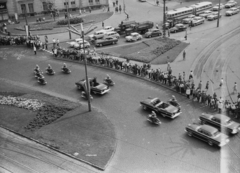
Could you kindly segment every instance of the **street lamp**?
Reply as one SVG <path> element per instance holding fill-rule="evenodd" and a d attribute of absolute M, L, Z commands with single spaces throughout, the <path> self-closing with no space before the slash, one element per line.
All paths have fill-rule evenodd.
<path fill-rule="evenodd" d="M 26 25 L 25 27 L 26 33 L 27 38 L 29 35 L 29 28 L 27 19 L 26 6 L 24 12 L 24 13 Z"/>
<path fill-rule="evenodd" d="M 87 93 L 86 94 L 88 98 L 88 104 L 89 112 L 91 112 L 91 107 L 90 96 L 89 81 L 87 71 L 87 65 L 86 56 L 85 49 L 84 36 L 84 32 L 82 22 L 80 25 L 81 29 L 81 33 L 83 41 L 83 48 L 84 62 L 85 69 L 86 81 L 87 91 L 86 91 Z"/>
<path fill-rule="evenodd" d="M 68 2 L 65 1 L 66 6 L 67 10 L 68 23 L 68 27 L 70 30 L 70 26 L 69 13 L 69 0 L 68 1 Z M 71 39 L 71 32 L 69 30 L 69 39 Z"/>
<path fill-rule="evenodd" d="M 219 2 L 218 6 L 219 4 L 218 9 L 218 16 L 217 23 L 217 27 L 219 27 L 219 23 L 220 13 L 220 0 L 219 1 Z"/>
<path fill-rule="evenodd" d="M 164 4 L 163 9 L 164 7 L 163 12 L 163 37 L 167 36 L 166 35 L 166 25 L 165 27 L 166 19 L 166 11 L 165 13 L 166 7 L 166 0 L 163 0 L 163 6 Z"/>

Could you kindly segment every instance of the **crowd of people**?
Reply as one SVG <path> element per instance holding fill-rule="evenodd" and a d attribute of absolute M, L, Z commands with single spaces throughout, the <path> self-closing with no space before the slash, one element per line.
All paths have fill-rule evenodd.
<path fill-rule="evenodd" d="M 172 70 L 170 63 L 167 64 L 167 68 L 165 71 L 160 69 L 152 69 L 150 64 L 133 64 L 128 60 L 124 61 L 117 58 L 112 57 L 108 55 L 98 54 L 94 51 L 87 49 L 85 51 L 81 50 L 75 50 L 65 49 L 60 47 L 57 41 L 52 44 L 54 45 L 52 50 L 55 57 L 65 59 L 70 59 L 76 61 L 84 61 L 86 57 L 88 63 L 97 65 L 122 71 L 123 72 L 130 73 L 139 77 L 146 78 L 150 80 L 155 82 L 160 83 L 175 90 L 175 91 L 184 95 L 189 99 L 191 99 L 196 102 L 198 102 L 213 109 L 214 109 L 220 113 L 225 112 L 232 115 L 237 119 L 240 115 L 240 93 L 238 93 L 237 98 L 237 102 L 233 102 L 229 100 L 225 100 L 219 96 L 215 93 L 212 95 L 208 94 L 209 85 L 210 85 L 208 80 L 204 88 L 201 80 L 196 86 L 192 70 L 189 75 L 190 76 L 186 76 L 185 72 L 177 74 L 179 76 L 173 75 Z M 25 44 L 29 47 L 33 47 L 44 48 L 41 43 L 38 36 L 20 37 L 14 37 L 6 36 L 4 37 L 0 37 L 0 45 Z M 236 81 L 233 89 L 233 93 L 237 94 L 237 87 Z M 221 87 L 223 83 L 223 79 L 221 79 L 219 87 Z"/>

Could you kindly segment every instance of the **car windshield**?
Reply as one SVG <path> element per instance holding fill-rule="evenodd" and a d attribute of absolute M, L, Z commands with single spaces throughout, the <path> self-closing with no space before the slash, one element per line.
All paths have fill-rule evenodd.
<path fill-rule="evenodd" d="M 212 136 L 216 136 L 220 134 L 220 132 L 216 131 L 216 132 L 212 134 Z"/>
<path fill-rule="evenodd" d="M 225 121 L 225 124 L 229 124 L 233 121 L 231 119 L 227 119 L 229 120 Z"/>

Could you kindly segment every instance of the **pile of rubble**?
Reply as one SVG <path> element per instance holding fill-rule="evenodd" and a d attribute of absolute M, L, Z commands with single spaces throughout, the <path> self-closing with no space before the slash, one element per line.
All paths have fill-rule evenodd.
<path fill-rule="evenodd" d="M 26 109 L 34 111 L 38 111 L 44 104 L 45 103 L 38 101 L 40 100 L 34 99 L 28 99 L 20 97 L 6 96 L 4 96 L 0 95 L 0 104 L 3 105 L 15 106 L 17 107 Z"/>

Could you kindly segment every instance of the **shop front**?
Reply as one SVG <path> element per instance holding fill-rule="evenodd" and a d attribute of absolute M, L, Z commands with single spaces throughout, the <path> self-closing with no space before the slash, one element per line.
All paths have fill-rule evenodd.
<path fill-rule="evenodd" d="M 7 7 L 7 0 L 3 1 L 1 0 L 0 3 L 0 22 L 3 21 L 5 21 L 9 19 Z"/>

